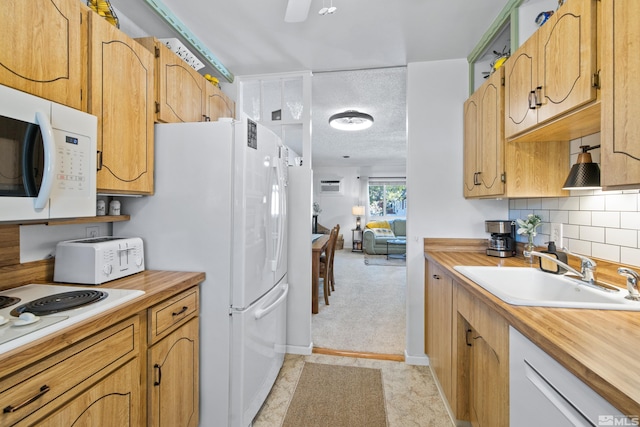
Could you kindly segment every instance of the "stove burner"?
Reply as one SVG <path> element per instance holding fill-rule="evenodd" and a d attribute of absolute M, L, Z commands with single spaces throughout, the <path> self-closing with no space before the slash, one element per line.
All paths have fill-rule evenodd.
<path fill-rule="evenodd" d="M 20 302 L 20 298 L 8 296 L 0 296 L 0 309 L 8 307 L 17 303 Z"/>
<path fill-rule="evenodd" d="M 39 316 L 46 315 L 69 310 L 94 303 L 106 298 L 109 294 L 105 292 L 97 290 L 78 290 L 51 295 L 34 300 L 13 309 L 10 314 L 17 317 L 24 312 L 29 312 Z"/>

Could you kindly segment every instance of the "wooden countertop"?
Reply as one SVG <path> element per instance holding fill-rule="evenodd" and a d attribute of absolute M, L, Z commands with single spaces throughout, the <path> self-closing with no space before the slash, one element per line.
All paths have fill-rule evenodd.
<path fill-rule="evenodd" d="M 508 322 L 621 411 L 630 416 L 640 416 L 640 312 L 533 307 L 515 306 L 504 302 L 453 269 L 457 265 L 531 267 L 521 258 L 499 258 L 487 256 L 484 252 L 458 252 L 459 248 L 451 247 L 447 250 L 439 251 L 425 244 L 425 258 L 446 268 L 454 278 L 475 296 L 505 318 Z M 614 273 L 603 268 L 600 277 L 606 277 L 612 283 L 622 287 L 625 283 L 623 277 L 616 278 Z"/>
<path fill-rule="evenodd" d="M 148 270 L 94 287 L 99 288 L 109 288 L 143 290 L 145 294 L 111 309 L 61 330 L 14 350 L 0 355 L 0 379 L 24 367 L 58 351 L 95 333 L 104 328 L 139 313 L 172 296 L 199 284 L 205 280 L 205 273 L 194 272 L 152 271 Z M 62 283 L 54 283 L 58 285 L 86 287 L 88 285 L 77 285 Z"/>

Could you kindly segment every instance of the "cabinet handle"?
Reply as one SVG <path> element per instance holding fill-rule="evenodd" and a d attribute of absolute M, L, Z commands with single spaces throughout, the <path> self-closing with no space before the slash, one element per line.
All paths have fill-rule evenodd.
<path fill-rule="evenodd" d="M 437 280 L 441 279 L 440 278 L 440 276 L 435 274 L 432 276 L 432 277 Z"/>
<path fill-rule="evenodd" d="M 203 116 L 203 121 L 206 122 L 210 122 L 211 120 L 209 116 L 203 115 L 202 118 Z"/>
<path fill-rule="evenodd" d="M 468 346 L 472 346 L 472 344 L 469 339 L 469 334 L 473 332 L 472 331 L 471 329 L 467 329 L 465 339 L 467 347 Z"/>
<path fill-rule="evenodd" d="M 154 369 L 156 373 L 155 378 L 156 376 L 156 380 L 154 380 L 154 386 L 159 386 L 161 383 L 162 372 L 161 371 L 161 366 L 158 364 L 154 364 Z"/>
<path fill-rule="evenodd" d="M 542 93 L 541 95 L 542 86 L 538 86 L 535 91 L 536 106 L 539 107 L 543 106 L 542 105 Z"/>
<path fill-rule="evenodd" d="M 103 154 L 101 150 L 98 150 L 97 153 L 97 169 L 98 171 L 102 169 Z"/>
<path fill-rule="evenodd" d="M 177 312 L 173 312 L 172 315 L 173 316 L 178 316 L 187 311 L 188 307 L 187 306 L 183 306 L 181 310 Z"/>
<path fill-rule="evenodd" d="M 528 101 L 529 105 L 529 109 L 536 109 L 535 96 L 535 91 L 531 91 L 529 94 Z"/>
<path fill-rule="evenodd" d="M 4 408 L 3 413 L 12 413 L 31 403 L 35 401 L 49 391 L 50 391 L 50 387 L 44 384 L 40 389 L 38 393 L 34 396 L 28 399 L 22 403 L 15 406 L 8 406 Z"/>
<path fill-rule="evenodd" d="M 474 181 L 474 185 L 481 185 L 479 177 L 481 173 L 482 172 L 476 172 L 475 174 Z"/>

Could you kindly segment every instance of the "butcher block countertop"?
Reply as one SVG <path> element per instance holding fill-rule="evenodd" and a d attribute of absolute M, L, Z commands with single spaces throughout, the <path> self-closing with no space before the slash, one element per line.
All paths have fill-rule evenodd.
<path fill-rule="evenodd" d="M 491 257 L 469 243 L 475 239 L 457 239 L 458 245 L 444 239 L 425 239 L 425 258 L 444 267 L 455 280 L 505 319 L 513 326 L 625 414 L 631 416 L 640 416 L 640 312 L 515 306 L 504 302 L 453 269 L 457 265 L 524 267 L 529 267 L 521 257 L 503 258 Z M 598 263 L 598 279 L 623 287 L 626 280 L 615 273 L 614 266 Z"/>
<path fill-rule="evenodd" d="M 120 321 L 142 312 L 176 294 L 193 287 L 204 281 L 206 274 L 196 272 L 144 271 L 140 273 L 94 287 L 98 288 L 109 288 L 143 290 L 145 294 L 133 299 L 113 308 L 21 347 L 15 350 L 0 355 L 0 378 L 7 376 L 22 368 L 62 349 Z M 77 285 L 62 283 L 54 283 L 58 285 L 86 287 L 88 285 Z M 141 321 L 146 322 L 146 316 L 141 316 Z"/>

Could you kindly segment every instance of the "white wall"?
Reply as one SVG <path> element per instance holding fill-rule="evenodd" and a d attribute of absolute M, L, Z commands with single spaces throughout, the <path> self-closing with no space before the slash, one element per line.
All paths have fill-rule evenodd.
<path fill-rule="evenodd" d="M 408 64 L 407 103 L 408 131 L 407 192 L 408 209 L 407 218 L 407 306 L 406 357 L 407 363 L 422 364 L 428 362 L 424 352 L 424 273 L 423 238 L 428 237 L 438 237 L 485 238 L 484 221 L 488 219 L 508 219 L 508 204 L 506 200 L 465 200 L 462 193 L 463 139 L 463 103 L 468 96 L 468 65 L 466 59 L 451 60 Z"/>

